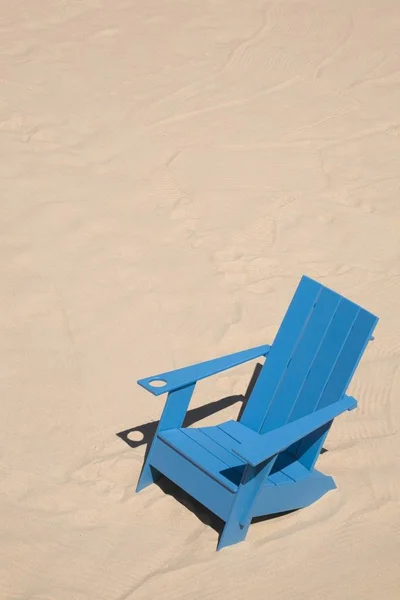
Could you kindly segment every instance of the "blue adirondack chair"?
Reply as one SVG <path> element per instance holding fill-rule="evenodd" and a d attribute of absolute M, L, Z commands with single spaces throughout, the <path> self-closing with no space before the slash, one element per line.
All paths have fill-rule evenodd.
<path fill-rule="evenodd" d="M 308 277 L 303 275 L 272 345 L 261 346 L 170 372 L 139 380 L 138 384 L 155 395 L 168 393 L 167 400 L 138 482 L 137 491 L 142 490 L 163 474 L 222 519 L 225 524 L 218 543 L 217 550 L 245 539 L 252 518 L 301 508 L 311 504 L 336 487 L 332 478 L 317 471 L 314 467 L 334 418 L 357 405 L 356 400 L 345 393 L 379 318 L 354 303 Z M 183 421 L 197 381 L 258 357 L 266 358 L 239 422 L 231 420 L 214 427 L 182 428 Z"/>

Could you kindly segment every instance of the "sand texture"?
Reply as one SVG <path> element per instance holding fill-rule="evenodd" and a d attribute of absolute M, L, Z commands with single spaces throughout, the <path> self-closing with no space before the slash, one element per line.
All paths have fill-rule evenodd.
<path fill-rule="evenodd" d="M 113 0 L 2 0 L 0 14 L 0 426 L 0 600 L 249 600 L 393 600 L 400 595 L 400 9 L 399 0 Z M 302 273 L 346 295 L 381 318 L 350 388 L 360 407 L 336 420 L 318 467 L 335 478 L 338 487 L 308 509 L 252 525 L 245 542 L 216 553 L 217 534 L 208 516 L 188 496 L 178 500 L 155 485 L 134 494 L 145 450 L 163 406 L 163 397 L 155 398 L 135 384 L 138 378 L 272 341 Z M 213 424 L 237 416 L 253 363 L 199 384 L 190 408 L 211 407 L 192 412 L 192 422 Z"/>

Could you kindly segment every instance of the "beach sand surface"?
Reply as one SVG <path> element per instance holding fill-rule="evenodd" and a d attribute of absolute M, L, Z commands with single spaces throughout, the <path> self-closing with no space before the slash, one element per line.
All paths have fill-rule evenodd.
<path fill-rule="evenodd" d="M 0 424 L 0 598 L 6 600 L 133 600 L 172 599 L 369 600 L 399 598 L 400 500 L 400 6 L 398 0 L 211 0 L 205 1 L 18 0 L 2 3 L 0 14 Z M 246 541 L 216 553 L 217 534 L 210 516 L 188 497 L 175 498 L 170 487 L 151 486 L 138 495 L 134 494 L 146 447 L 165 402 L 135 385 L 139 378 L 272 341 L 301 275 L 307 274 L 380 316 L 379 324 L 349 389 L 360 407 L 336 420 L 317 465 L 336 480 L 337 489 L 307 509 L 251 525 Z M 254 362 L 199 384 L 190 408 L 198 408 L 214 402 L 212 415 L 204 409 L 193 413 L 198 424 L 213 424 L 237 416 Z"/>

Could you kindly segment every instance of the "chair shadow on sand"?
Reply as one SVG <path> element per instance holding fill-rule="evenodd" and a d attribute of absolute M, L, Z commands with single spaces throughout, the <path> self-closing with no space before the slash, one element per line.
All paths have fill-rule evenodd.
<path fill-rule="evenodd" d="M 258 377 L 262 367 L 261 363 L 257 363 L 247 389 L 244 395 L 235 395 L 226 397 L 188 411 L 184 420 L 183 427 L 188 427 L 208 417 L 237 403 L 241 403 L 238 418 L 240 420 L 247 403 Z M 220 535 L 225 523 L 218 517 L 167 478 L 163 476 L 156 481 L 156 485 L 161 489 L 164 494 L 170 495 L 181 504 L 190 511 L 202 522 L 211 527 Z M 115 434 L 132 448 L 136 448 L 146 444 L 145 458 L 146 458 L 159 423 L 159 421 L 154 421 L 141 424 Z M 282 512 L 261 517 L 254 518 L 252 522 L 256 523 L 275 519 L 294 511 Z M 139 433 L 138 440 L 132 439 L 131 435 L 135 433 Z M 321 453 L 328 452 L 323 447 Z"/>

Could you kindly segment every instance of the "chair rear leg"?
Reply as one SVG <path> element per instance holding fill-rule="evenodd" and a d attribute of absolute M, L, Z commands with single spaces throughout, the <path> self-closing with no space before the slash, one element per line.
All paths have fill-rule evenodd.
<path fill-rule="evenodd" d="M 142 469 L 137 485 L 136 492 L 138 492 L 156 481 L 160 477 L 161 473 L 151 466 L 151 461 L 158 434 L 163 431 L 170 429 L 181 427 L 196 384 L 192 384 L 178 390 L 173 391 L 169 393 L 156 431 Z"/>
<path fill-rule="evenodd" d="M 319 456 L 326 438 L 333 421 L 330 421 L 301 440 L 297 450 L 297 458 L 301 464 L 311 471 L 314 467 Z"/>

